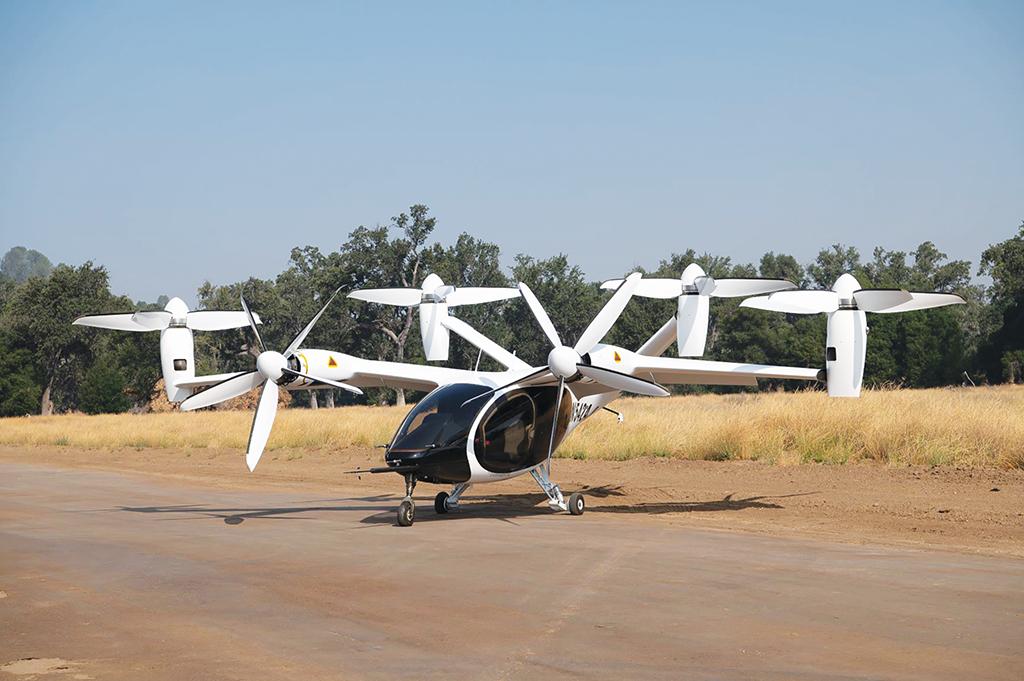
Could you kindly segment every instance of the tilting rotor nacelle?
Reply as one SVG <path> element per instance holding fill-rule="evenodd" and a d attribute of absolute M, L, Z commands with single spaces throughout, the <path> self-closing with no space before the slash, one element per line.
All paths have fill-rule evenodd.
<path fill-rule="evenodd" d="M 710 298 L 740 297 L 751 296 L 796 288 L 795 284 L 787 280 L 759 278 L 740 278 L 716 279 L 710 276 L 696 263 L 691 263 L 683 271 L 679 279 L 657 278 L 644 278 L 639 283 L 635 296 L 659 299 L 677 299 L 677 311 L 676 320 L 678 353 L 680 357 L 702 357 L 705 350 L 709 324 Z M 623 280 L 610 280 L 602 284 L 602 289 L 617 289 Z"/>
<path fill-rule="evenodd" d="M 863 289 L 853 275 L 844 272 L 836 281 L 830 290 L 811 290 L 785 291 L 748 299 L 740 304 L 745 307 L 795 314 L 827 313 L 826 364 L 828 394 L 833 397 L 858 397 L 861 390 L 865 366 L 868 326 L 865 312 L 884 313 L 896 313 L 966 303 L 962 298 L 954 294 L 930 292 L 912 292 L 901 289 Z"/>
<path fill-rule="evenodd" d="M 168 401 L 179 403 L 191 394 L 192 388 L 179 385 L 196 379 L 193 330 L 210 331 L 249 327 L 248 316 L 242 311 L 213 311 L 209 310 L 191 311 L 182 299 L 175 297 L 170 300 L 163 310 L 83 316 L 73 321 L 75 325 L 134 332 L 160 331 L 160 347 L 161 367 Z"/>
<path fill-rule="evenodd" d="M 449 308 L 461 305 L 470 305 L 505 300 L 519 296 L 519 290 L 515 288 L 489 287 L 457 287 L 445 284 L 438 275 L 432 273 L 424 279 L 421 289 L 407 288 L 367 289 L 354 291 L 349 294 L 349 298 L 382 304 L 404 307 L 417 307 L 419 311 L 421 338 L 425 356 L 428 361 L 446 361 L 449 355 L 450 337 L 449 329 L 446 323 L 449 318 Z"/>

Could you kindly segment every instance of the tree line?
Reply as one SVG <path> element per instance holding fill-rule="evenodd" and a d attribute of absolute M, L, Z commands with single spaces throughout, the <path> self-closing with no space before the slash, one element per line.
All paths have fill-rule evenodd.
<path fill-rule="evenodd" d="M 802 265 L 793 255 L 768 251 L 757 263 L 736 263 L 728 256 L 684 250 L 642 271 L 652 276 L 677 278 L 688 263 L 697 262 L 713 277 L 784 277 L 806 288 L 828 289 L 842 272 L 852 272 L 864 287 L 956 292 L 968 304 L 901 315 L 871 315 L 865 385 L 924 387 L 971 383 L 1024 382 L 1024 223 L 1013 236 L 984 250 L 975 274 L 991 279 L 988 285 L 973 284 L 971 262 L 951 259 L 928 240 L 909 253 L 876 247 L 868 259 L 852 247 L 836 244 L 822 249 L 813 261 Z M 545 258 L 519 253 L 506 268 L 499 247 L 465 232 L 448 244 L 433 240 L 437 222 L 425 205 L 415 205 L 383 225 L 357 227 L 337 250 L 326 253 L 314 246 L 292 248 L 288 267 L 272 279 L 253 278 L 229 284 L 204 283 L 197 292 L 200 309 L 238 309 L 241 292 L 265 322 L 260 329 L 268 348 L 283 348 L 335 289 L 418 287 L 431 271 L 454 286 L 513 286 L 518 280 L 528 283 L 548 310 L 564 339 L 578 337 L 608 297 L 564 253 Z M 15 246 L 0 260 L 0 416 L 81 410 L 90 413 L 146 410 L 156 394 L 159 377 L 159 333 L 126 333 L 71 326 L 72 320 L 84 314 L 163 308 L 168 298 L 138 302 L 110 292 L 107 269 L 94 263 L 53 266 L 42 253 Z M 785 315 L 739 307 L 739 299 L 715 299 L 705 358 L 811 367 L 824 365 L 825 315 Z M 305 342 L 367 358 L 424 362 L 415 311 L 338 298 Z M 542 364 L 549 348 L 527 306 L 515 299 L 499 304 L 455 309 L 455 314 L 532 364 Z M 196 332 L 197 374 L 250 370 L 256 350 L 249 331 Z M 675 301 L 634 298 L 607 338 L 609 342 L 636 349 L 675 312 Z M 453 335 L 449 365 L 463 368 L 499 368 L 474 347 Z M 326 390 L 293 392 L 293 404 L 313 407 L 353 401 L 347 393 Z M 372 389 L 359 401 L 404 403 L 407 397 L 402 390 Z M 680 391 L 741 389 L 685 386 Z"/>

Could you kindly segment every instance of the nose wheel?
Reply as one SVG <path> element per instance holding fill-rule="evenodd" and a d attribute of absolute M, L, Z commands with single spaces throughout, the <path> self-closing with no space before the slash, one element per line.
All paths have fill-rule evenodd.
<path fill-rule="evenodd" d="M 415 517 L 415 503 L 410 499 L 404 499 L 400 505 L 397 514 L 397 521 L 399 526 L 405 527 L 410 526 L 413 524 Z"/>
<path fill-rule="evenodd" d="M 415 519 L 415 505 L 412 496 L 416 483 L 415 474 L 409 473 L 405 475 L 406 495 L 401 503 L 397 512 L 397 524 L 403 527 L 407 527 L 412 525 Z"/>

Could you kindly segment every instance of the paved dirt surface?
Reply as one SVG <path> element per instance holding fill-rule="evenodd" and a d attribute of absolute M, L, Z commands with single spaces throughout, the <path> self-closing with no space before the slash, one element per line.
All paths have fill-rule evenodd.
<path fill-rule="evenodd" d="M 737 530 L 781 536 L 815 537 L 844 542 L 943 548 L 978 553 L 1024 557 L 1024 470 L 911 467 L 895 468 L 875 464 L 779 466 L 747 461 L 712 462 L 649 458 L 619 461 L 557 459 L 554 463 L 553 476 L 566 492 L 584 490 L 589 509 L 603 513 L 636 514 L 674 525 Z M 244 454 L 233 449 L 139 449 L 83 450 L 67 447 L 0 447 L 0 461 L 45 463 L 77 468 L 139 472 L 209 487 L 259 490 L 304 488 L 315 494 L 340 492 L 355 496 L 400 494 L 404 486 L 397 475 L 343 475 L 343 471 L 382 465 L 382 452 L 370 448 L 344 451 L 270 450 L 252 475 L 244 467 Z M 520 510 L 542 504 L 545 498 L 528 475 L 513 480 L 470 490 Z M 420 485 L 418 494 L 433 496 L 441 487 Z"/>
<path fill-rule="evenodd" d="M 553 514 L 510 486 L 475 487 L 460 513 L 438 517 L 429 508 L 434 489 L 423 485 L 415 527 L 394 526 L 395 494 L 383 494 L 349 483 L 326 494 L 325 486 L 268 477 L 242 485 L 213 475 L 204 483 L 166 471 L 156 475 L 26 463 L 0 462 L 0 637 L 0 678 L 43 679 L 392 679 L 533 679 L 548 677 L 611 679 L 1021 679 L 1024 672 L 1024 561 L 1013 557 L 702 529 L 698 517 L 780 512 L 779 508 L 694 501 L 709 508 L 667 513 L 618 513 L 605 495 L 581 518 Z"/>

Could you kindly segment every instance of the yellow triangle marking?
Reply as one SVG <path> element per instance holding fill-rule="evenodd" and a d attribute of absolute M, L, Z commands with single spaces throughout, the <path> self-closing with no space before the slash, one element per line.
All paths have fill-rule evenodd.
<path fill-rule="evenodd" d="M 336 368 L 338 365 L 336 361 L 333 357 L 334 356 L 329 356 L 328 363 L 328 367 L 332 368 Z"/>
<path fill-rule="evenodd" d="M 621 358 L 620 354 L 616 351 L 615 350 L 613 357 L 615 362 L 617 363 L 621 362 Z"/>

